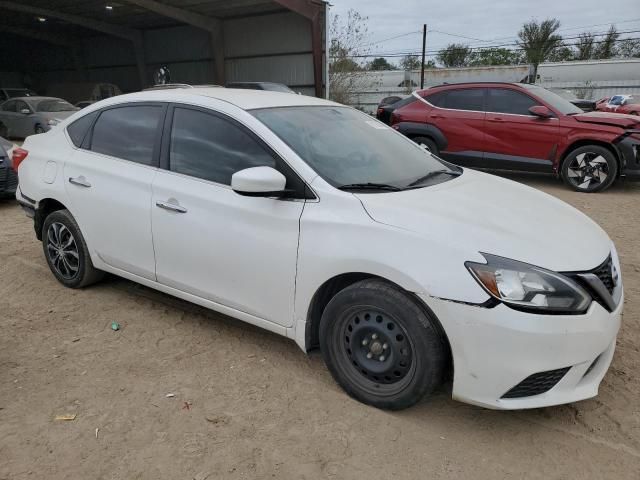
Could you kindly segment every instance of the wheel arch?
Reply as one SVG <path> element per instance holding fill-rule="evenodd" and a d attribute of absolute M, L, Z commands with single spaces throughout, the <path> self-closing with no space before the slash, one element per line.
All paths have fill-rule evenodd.
<path fill-rule="evenodd" d="M 619 177 L 624 167 L 622 164 L 622 156 L 618 149 L 612 144 L 606 141 L 587 138 L 576 140 L 567 146 L 563 153 L 558 166 L 558 175 L 562 170 L 563 166 L 569 155 L 572 151 L 578 148 L 589 145 L 594 145 L 606 148 L 608 150 L 613 154 L 616 160 L 618 168 L 617 176 Z"/>
<path fill-rule="evenodd" d="M 440 151 L 446 150 L 448 143 L 446 138 L 442 131 L 434 125 L 430 124 L 414 122 L 401 122 L 393 125 L 395 129 L 407 137 L 412 139 L 416 137 L 427 137 L 434 141 Z"/>
<path fill-rule="evenodd" d="M 53 198 L 46 198 L 38 201 L 38 206 L 35 212 L 34 221 L 34 227 L 37 239 L 41 241 L 42 239 L 42 227 L 47 216 L 53 212 L 56 211 L 68 209 L 63 203 Z"/>
<path fill-rule="evenodd" d="M 312 298 L 307 311 L 305 326 L 305 345 L 307 351 L 316 349 L 319 345 L 319 328 L 322 315 L 327 305 L 334 296 L 341 291 L 349 286 L 366 279 L 376 279 L 390 284 L 412 297 L 416 303 L 435 321 L 442 339 L 445 344 L 449 366 L 453 367 L 453 361 L 450 343 L 446 332 L 438 318 L 429 306 L 413 292 L 409 291 L 398 284 L 386 278 L 374 274 L 362 272 L 350 272 L 337 275 L 327 280 L 317 289 Z"/>

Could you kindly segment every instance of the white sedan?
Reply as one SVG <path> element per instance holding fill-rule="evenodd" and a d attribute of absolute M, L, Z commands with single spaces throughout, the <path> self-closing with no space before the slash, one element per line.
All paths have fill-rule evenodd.
<path fill-rule="evenodd" d="M 147 91 L 115 97 L 86 107 L 46 134 L 29 137 L 12 157 L 20 179 L 17 199 L 33 220 L 52 274 L 66 287 L 87 287 L 108 272 L 204 306 L 293 339 L 305 351 L 319 347 L 335 380 L 354 398 L 380 408 L 399 409 L 411 406 L 452 375 L 454 399 L 496 409 L 541 407 L 594 397 L 612 359 L 623 306 L 623 291 L 617 251 L 605 232 L 589 218 L 555 198 L 505 179 L 453 166 L 435 157 L 387 126 L 353 109 L 324 100 L 291 94 L 214 88 Z"/>

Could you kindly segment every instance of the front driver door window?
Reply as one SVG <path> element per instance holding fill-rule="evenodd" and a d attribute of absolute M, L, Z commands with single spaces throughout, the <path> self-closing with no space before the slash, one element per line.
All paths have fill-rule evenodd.
<path fill-rule="evenodd" d="M 277 167 L 287 178 L 288 188 L 294 188 L 301 182 L 272 151 L 249 130 L 232 119 L 219 113 L 194 107 L 176 106 L 170 116 L 171 130 L 163 147 L 166 169 L 159 172 L 153 183 L 152 220 L 158 282 L 211 302 L 263 319 L 266 329 L 272 325 L 291 326 L 293 322 L 293 304 L 300 216 L 304 205 L 304 200 L 251 197 L 239 195 L 230 188 L 232 174 L 245 168 L 260 166 Z"/>

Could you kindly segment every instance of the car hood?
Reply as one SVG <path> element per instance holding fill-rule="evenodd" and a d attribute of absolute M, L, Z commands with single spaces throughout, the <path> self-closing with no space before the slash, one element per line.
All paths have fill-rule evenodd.
<path fill-rule="evenodd" d="M 588 113 L 573 115 L 572 118 L 580 122 L 602 124 L 616 126 L 623 128 L 640 128 L 640 117 L 630 115 L 606 112 L 590 112 Z"/>
<path fill-rule="evenodd" d="M 480 252 L 506 257 L 556 271 L 586 271 L 599 266 L 611 252 L 612 244 L 606 233 L 588 217 L 562 201 L 532 188 L 492 175 L 466 169 L 461 176 L 434 186 L 400 192 L 377 194 L 356 194 L 371 218 L 377 222 L 418 233 L 426 238 L 425 248 L 436 248 L 444 254 L 451 253 L 465 256 L 466 261 L 477 259 Z"/>

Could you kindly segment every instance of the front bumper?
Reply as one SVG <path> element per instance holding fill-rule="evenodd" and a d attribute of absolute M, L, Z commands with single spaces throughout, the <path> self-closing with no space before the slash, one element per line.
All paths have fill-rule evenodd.
<path fill-rule="evenodd" d="M 594 300 L 584 315 L 542 315 L 516 311 L 502 304 L 489 308 L 454 302 L 421 295 L 422 300 L 431 308 L 440 321 L 450 341 L 454 366 L 453 399 L 493 409 L 521 409 L 542 407 L 573 402 L 597 396 L 599 385 L 612 360 L 621 319 L 623 297 L 614 312 L 609 312 Z M 505 394 L 535 374 L 568 368 L 567 372 L 549 389 L 543 393 L 506 399 Z"/>
<path fill-rule="evenodd" d="M 620 174 L 625 177 L 631 180 L 640 180 L 640 131 L 632 131 L 622 136 L 619 140 L 614 143 L 620 154 L 622 162 L 622 168 Z"/>

